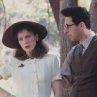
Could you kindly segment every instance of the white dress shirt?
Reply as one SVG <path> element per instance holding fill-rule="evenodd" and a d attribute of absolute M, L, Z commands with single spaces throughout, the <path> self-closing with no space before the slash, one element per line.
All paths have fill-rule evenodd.
<path fill-rule="evenodd" d="M 55 55 L 47 54 L 41 59 L 28 59 L 24 61 L 19 60 L 15 58 L 13 58 L 9 64 L 5 65 L 1 68 L 0 69 L 0 75 L 5 79 L 6 79 L 10 76 L 12 76 L 14 81 L 16 84 L 16 97 L 50 97 L 51 93 L 51 83 L 56 80 L 61 79 L 61 76 L 59 64 L 57 57 Z"/>

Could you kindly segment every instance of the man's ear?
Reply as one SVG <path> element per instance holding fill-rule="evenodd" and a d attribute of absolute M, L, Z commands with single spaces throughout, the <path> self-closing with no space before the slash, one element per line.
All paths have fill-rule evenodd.
<path fill-rule="evenodd" d="M 80 29 L 83 30 L 86 26 L 84 22 L 80 22 L 79 25 Z"/>

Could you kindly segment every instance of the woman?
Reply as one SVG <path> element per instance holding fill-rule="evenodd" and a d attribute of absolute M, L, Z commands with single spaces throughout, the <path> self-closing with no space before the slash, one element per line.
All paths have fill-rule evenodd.
<path fill-rule="evenodd" d="M 42 40 L 47 36 L 47 31 L 45 27 L 37 23 L 30 21 L 22 21 L 15 23 L 8 28 L 4 33 L 3 38 L 2 40 L 4 45 L 10 48 L 16 49 L 15 55 L 14 55 L 13 59 L 11 59 L 10 63 L 1 67 L 0 72 L 0 79 L 4 78 L 5 79 L 9 79 L 7 78 L 12 77 L 16 84 L 16 97 L 50 97 L 51 93 L 51 88 L 53 89 L 54 93 L 54 97 L 61 97 L 61 78 L 59 64 L 57 59 L 56 56 L 50 54 L 46 54 L 48 53 L 48 47 L 44 44 Z M 11 94 L 4 91 L 3 92 L 1 91 L 2 93 L 0 94 L 6 94 L 6 96 L 4 97 L 9 97 L 13 96 Z"/>

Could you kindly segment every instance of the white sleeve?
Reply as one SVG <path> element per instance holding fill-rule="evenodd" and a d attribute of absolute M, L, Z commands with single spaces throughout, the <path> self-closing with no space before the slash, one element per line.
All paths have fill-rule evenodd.
<path fill-rule="evenodd" d="M 63 64 L 61 68 L 61 74 L 64 75 L 70 76 L 71 74 L 70 66 L 71 62 L 72 54 L 75 48 L 75 46 L 73 47 L 72 48 L 69 53 L 68 53 L 66 58 L 65 59 Z"/>
<path fill-rule="evenodd" d="M 55 55 L 53 59 L 52 70 L 52 81 L 61 79 L 61 75 L 60 68 L 58 60 L 56 56 Z"/>
<path fill-rule="evenodd" d="M 3 78 L 4 79 L 8 79 L 11 75 L 11 70 L 10 65 L 5 65 L 1 67 L 0 68 L 0 74 Z"/>

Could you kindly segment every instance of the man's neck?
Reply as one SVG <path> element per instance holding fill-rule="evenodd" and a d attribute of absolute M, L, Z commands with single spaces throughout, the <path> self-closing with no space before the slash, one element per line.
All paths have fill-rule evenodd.
<path fill-rule="evenodd" d="M 81 43 L 87 39 L 89 37 L 95 34 L 93 31 L 89 30 L 83 34 L 81 39 L 80 42 Z"/>

